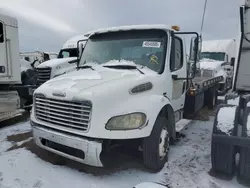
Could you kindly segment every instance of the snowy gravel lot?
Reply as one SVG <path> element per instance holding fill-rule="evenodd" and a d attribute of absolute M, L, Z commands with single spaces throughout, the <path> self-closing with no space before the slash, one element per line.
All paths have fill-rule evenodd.
<path fill-rule="evenodd" d="M 141 163 L 140 155 L 130 155 L 120 152 L 116 152 L 111 154 L 112 165 L 104 169 L 90 167 L 61 158 L 48 152 L 36 147 L 33 142 L 29 122 L 20 123 L 0 129 L 0 188 L 11 188 L 15 187 L 19 188 L 51 188 L 58 187 L 62 188 L 66 187 L 87 188 L 121 188 L 131 188 L 138 183 L 147 181 L 164 183 L 168 187 L 175 188 L 179 187 L 212 188 L 235 188 L 244 188 L 235 179 L 228 181 L 217 179 L 209 175 L 210 165 L 210 145 L 212 125 L 212 119 L 209 121 L 192 121 L 184 133 L 185 137 L 181 138 L 170 150 L 169 161 L 161 172 L 155 174 L 147 171 Z"/>

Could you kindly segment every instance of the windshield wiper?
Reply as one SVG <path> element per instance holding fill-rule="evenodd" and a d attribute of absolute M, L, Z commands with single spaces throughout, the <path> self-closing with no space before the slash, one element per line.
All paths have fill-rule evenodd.
<path fill-rule="evenodd" d="M 77 70 L 81 69 L 85 69 L 89 68 L 93 70 L 95 70 L 92 66 L 88 65 L 82 65 L 84 66 L 79 66 L 78 65 Z"/>
<path fill-rule="evenodd" d="M 102 66 L 104 67 L 118 69 L 135 69 L 141 73 L 142 74 L 146 74 L 144 72 L 140 70 L 137 66 L 127 65 L 105 65 L 107 66 Z"/>

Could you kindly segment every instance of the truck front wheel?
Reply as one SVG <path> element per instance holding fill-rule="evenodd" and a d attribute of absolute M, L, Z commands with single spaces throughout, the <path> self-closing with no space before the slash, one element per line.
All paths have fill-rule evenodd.
<path fill-rule="evenodd" d="M 163 117 L 158 117 L 156 121 L 155 122 L 153 129 L 150 136 L 146 138 L 144 138 L 143 143 L 143 155 L 144 165 L 149 169 L 157 172 L 161 170 L 164 166 L 168 159 L 169 141 L 169 136 L 167 128 L 167 119 Z"/>

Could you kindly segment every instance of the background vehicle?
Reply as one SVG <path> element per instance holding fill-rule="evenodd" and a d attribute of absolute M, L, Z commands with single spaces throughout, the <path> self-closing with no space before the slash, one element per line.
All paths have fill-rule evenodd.
<path fill-rule="evenodd" d="M 65 42 L 56 59 L 52 59 L 42 63 L 43 64 L 38 65 L 36 69 L 38 74 L 37 80 L 37 84 L 38 86 L 51 79 L 55 77 L 66 73 L 75 70 L 76 66 L 75 61 L 77 59 L 78 55 L 78 50 L 77 45 L 78 41 L 84 46 L 87 40 L 87 37 L 83 35 L 79 35 L 71 38 Z"/>
<path fill-rule="evenodd" d="M 106 164 L 102 157 L 113 145 L 128 144 L 143 149 L 143 158 L 145 166 L 151 170 L 158 171 L 163 167 L 168 158 L 169 144 L 176 140 L 176 135 L 183 127 L 176 125 L 184 117 L 193 117 L 204 105 L 212 108 L 216 105 L 217 91 L 222 77 L 204 78 L 196 78 L 193 74 L 189 74 L 185 46 L 182 37 L 186 35 L 195 35 L 191 43 L 190 61 L 196 62 L 199 43 L 197 32 L 180 32 L 177 26 L 170 27 L 163 25 L 137 25 L 108 28 L 94 32 L 90 35 L 78 64 L 78 70 L 50 80 L 40 86 L 34 93 L 34 103 L 31 115 L 31 122 L 34 139 L 37 145 L 50 151 L 77 161 L 94 166 L 102 166 Z"/>
<path fill-rule="evenodd" d="M 200 64 L 200 76 L 205 77 L 223 76 L 223 80 L 220 83 L 219 93 L 220 95 L 224 95 L 232 86 L 233 74 L 234 70 L 232 64 L 231 66 L 231 62 L 234 62 L 236 54 L 236 40 L 234 39 L 228 39 L 226 40 L 215 40 L 203 41 L 202 44 L 201 60 L 197 63 Z"/>
<path fill-rule="evenodd" d="M 249 1 L 247 0 L 246 1 L 245 5 L 240 7 L 240 44 L 238 50 L 239 55 L 236 62 L 233 86 L 233 93 L 226 95 L 225 104 L 220 107 L 217 112 L 214 123 L 211 148 L 212 170 L 216 176 L 218 174 L 233 176 L 237 170 L 238 180 L 242 181 L 246 183 L 250 183 L 250 145 L 250 122 L 249 124 L 250 116 L 250 107 L 249 103 L 250 99 L 250 66 L 249 62 L 250 56 L 250 34 L 249 36 L 250 16 Z M 236 163 L 236 155 L 239 154 L 238 160 Z M 229 117 L 226 119 L 221 117 L 224 116 Z"/>
<path fill-rule="evenodd" d="M 34 68 L 38 66 L 40 64 L 46 61 L 57 58 L 58 53 L 49 52 L 45 52 L 36 51 L 32 52 L 21 52 L 20 55 L 21 59 L 30 62 L 31 66 Z"/>
<path fill-rule="evenodd" d="M 18 30 L 18 23 L 16 19 L 0 13 L 0 108 L 0 121 L 2 121 L 13 117 L 21 113 L 20 106 L 20 99 L 17 90 L 10 90 L 10 87 L 16 84 L 21 84 L 20 65 L 19 49 Z"/>

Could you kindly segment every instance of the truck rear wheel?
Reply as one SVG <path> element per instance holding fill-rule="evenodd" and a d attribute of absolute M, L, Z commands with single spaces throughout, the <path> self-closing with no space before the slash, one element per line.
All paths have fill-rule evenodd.
<path fill-rule="evenodd" d="M 235 159 L 236 153 L 236 149 L 234 145 L 229 142 L 225 142 L 221 143 L 222 142 L 217 142 L 215 138 L 217 135 L 221 135 L 225 136 L 224 139 L 227 137 L 233 136 L 235 132 L 234 128 L 237 121 L 236 114 L 238 114 L 238 109 L 236 106 L 232 105 L 222 105 L 218 110 L 216 114 L 214 122 L 212 139 L 211 144 L 211 156 L 212 168 L 212 172 L 217 173 L 222 173 L 231 176 L 234 174 L 236 168 Z M 224 119 L 220 117 L 223 115 L 225 115 Z"/>
<path fill-rule="evenodd" d="M 169 143 L 169 136 L 167 128 L 167 119 L 163 117 L 158 117 L 156 121 L 155 122 L 153 129 L 150 136 L 146 138 L 144 138 L 143 143 L 143 155 L 144 165 L 149 169 L 157 172 L 161 170 L 164 166 L 168 159 Z"/>
<path fill-rule="evenodd" d="M 213 109 L 216 105 L 217 101 L 217 92 L 215 91 L 207 91 L 209 92 L 207 96 L 207 105 L 209 109 Z"/>

